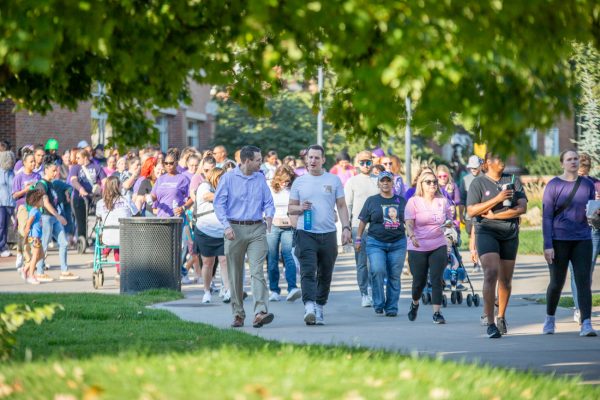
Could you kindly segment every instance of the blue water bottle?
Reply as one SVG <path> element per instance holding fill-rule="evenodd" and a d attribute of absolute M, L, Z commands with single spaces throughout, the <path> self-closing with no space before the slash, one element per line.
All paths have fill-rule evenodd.
<path fill-rule="evenodd" d="M 303 218 L 304 230 L 308 231 L 312 229 L 312 210 L 310 209 L 306 210 L 304 210 L 303 214 Z"/>

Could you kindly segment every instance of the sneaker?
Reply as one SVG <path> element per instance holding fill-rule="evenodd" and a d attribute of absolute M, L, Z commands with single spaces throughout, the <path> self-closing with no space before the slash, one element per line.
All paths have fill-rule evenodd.
<path fill-rule="evenodd" d="M 480 318 L 480 325 L 483 326 L 488 326 L 488 320 L 487 315 L 481 315 Z"/>
<path fill-rule="evenodd" d="M 7 250 L 0 252 L 0 258 L 4 258 L 9 257 L 13 254 L 8 250 Z"/>
<path fill-rule="evenodd" d="M 369 297 L 369 296 L 365 294 L 366 295 L 362 295 L 361 304 L 362 307 L 371 307 L 372 305 L 372 301 Z"/>
<path fill-rule="evenodd" d="M 323 305 L 316 304 L 315 309 L 315 321 L 316 325 L 325 325 L 324 320 Z"/>
<path fill-rule="evenodd" d="M 205 292 L 203 296 L 202 303 L 205 304 L 211 303 L 212 297 L 210 290 Z"/>
<path fill-rule="evenodd" d="M 223 303 L 227 303 L 226 304 L 230 303 L 231 299 L 231 295 L 230 290 L 225 290 L 223 296 Z"/>
<path fill-rule="evenodd" d="M 51 265 L 45 261 L 44 262 L 44 270 L 49 270 L 51 269 Z"/>
<path fill-rule="evenodd" d="M 504 317 L 498 317 L 497 320 L 497 325 L 502 335 L 506 335 L 507 333 L 507 325 L 506 321 Z"/>
<path fill-rule="evenodd" d="M 80 279 L 80 277 L 70 272 L 61 272 L 59 279 L 62 280 L 76 280 Z"/>
<path fill-rule="evenodd" d="M 293 302 L 297 300 L 301 297 L 302 293 L 300 289 L 298 288 L 293 288 L 288 294 L 286 298 L 286 301 L 291 302 Z"/>
<path fill-rule="evenodd" d="M 551 316 L 547 315 L 545 318 L 545 321 L 543 327 L 543 334 L 554 334 L 555 332 L 555 316 Z"/>
<path fill-rule="evenodd" d="M 414 321 L 416 319 L 419 306 L 418 304 L 414 304 L 411 300 L 410 307 L 408 314 L 408 318 L 410 321 Z"/>
<path fill-rule="evenodd" d="M 193 284 L 194 282 L 194 280 L 189 278 L 188 276 L 183 276 L 181 280 L 181 284 L 184 285 Z"/>
<path fill-rule="evenodd" d="M 575 309 L 573 317 L 574 322 L 579 323 L 577 324 L 581 325 L 581 318 L 580 311 L 579 309 Z"/>
<path fill-rule="evenodd" d="M 210 285 L 210 290 L 212 294 L 217 293 L 219 290 L 214 281 L 212 281 Z"/>
<path fill-rule="evenodd" d="M 500 331 L 496 325 L 496 324 L 491 323 L 493 324 L 489 324 L 487 328 L 487 332 L 488 338 L 501 338 L 502 336 L 501 332 Z"/>
<path fill-rule="evenodd" d="M 40 282 L 51 282 L 55 280 L 47 274 L 40 274 L 36 276 L 36 279 Z"/>
<path fill-rule="evenodd" d="M 41 282 L 37 280 L 35 276 L 31 276 L 27 278 L 26 281 L 28 284 L 37 285 L 41 284 L 39 283 Z"/>
<path fill-rule="evenodd" d="M 445 320 L 443 316 L 440 312 L 435 312 L 433 315 L 433 323 L 438 324 L 445 324 Z"/>
<path fill-rule="evenodd" d="M 387 317 L 397 317 L 398 313 L 393 311 L 391 312 L 386 312 L 385 315 Z"/>
<path fill-rule="evenodd" d="M 462 291 L 466 290 L 466 287 L 462 284 L 458 284 L 456 288 L 457 291 Z"/>
<path fill-rule="evenodd" d="M 375 313 L 378 314 L 383 314 L 384 312 L 384 310 L 382 309 L 375 309 Z"/>
<path fill-rule="evenodd" d="M 451 291 L 452 289 L 452 288 L 451 284 L 447 284 L 445 287 L 446 292 L 447 291 Z"/>
<path fill-rule="evenodd" d="M 22 268 L 24 263 L 23 254 L 19 253 L 18 253 L 16 257 L 16 267 L 17 269 Z"/>
<path fill-rule="evenodd" d="M 596 331 L 592 328 L 591 321 L 590 319 L 587 319 L 582 322 L 581 327 L 580 333 L 579 335 L 583 337 L 593 337 L 597 336 L 597 335 Z"/>
<path fill-rule="evenodd" d="M 275 292 L 271 292 L 269 297 L 269 301 L 274 302 L 279 302 L 280 300 L 280 296 L 279 294 Z"/>
<path fill-rule="evenodd" d="M 305 309 L 304 320 L 307 326 L 308 325 L 315 325 L 316 323 L 316 314 L 315 305 L 312 301 L 308 301 L 305 305 Z"/>

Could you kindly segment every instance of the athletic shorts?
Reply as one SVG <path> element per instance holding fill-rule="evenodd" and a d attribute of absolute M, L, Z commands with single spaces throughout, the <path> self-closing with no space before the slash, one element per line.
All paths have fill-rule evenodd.
<path fill-rule="evenodd" d="M 40 248 L 42 247 L 40 238 L 36 237 L 28 237 L 28 243 L 34 248 Z"/>
<path fill-rule="evenodd" d="M 498 253 L 501 260 L 515 260 L 517 255 L 519 242 L 518 235 L 510 239 L 498 239 L 492 232 L 476 232 L 476 246 L 479 257 L 488 253 Z"/>
<path fill-rule="evenodd" d="M 216 238 L 209 236 L 195 228 L 194 243 L 194 249 L 195 253 L 205 257 L 211 257 L 224 256 L 224 238 Z"/>

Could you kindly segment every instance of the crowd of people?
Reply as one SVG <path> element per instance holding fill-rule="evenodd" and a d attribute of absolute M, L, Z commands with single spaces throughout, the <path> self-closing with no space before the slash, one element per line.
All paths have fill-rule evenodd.
<path fill-rule="evenodd" d="M 216 269 L 220 267 L 221 287 L 219 293 L 224 303 L 231 303 L 234 328 L 245 325 L 244 290 L 247 262 L 253 299 L 253 327 L 260 327 L 274 321 L 268 303 L 284 300 L 280 286 L 280 260 L 284 269 L 287 302 L 302 299 L 306 325 L 323 325 L 339 245 L 353 244 L 360 306 L 373 308 L 375 314 L 396 317 L 399 312 L 400 282 L 406 260 L 412 278 L 411 300 L 407 319 L 415 321 L 425 290 L 430 290 L 434 324 L 447 323 L 440 309 L 450 276 L 458 276 L 460 291 L 466 275 L 450 248 L 461 241 L 461 227 L 469 240 L 474 273 L 483 269 L 484 312 L 481 321 L 491 339 L 508 334 L 507 312 L 519 243 L 519 219 L 527 210 L 527 198 L 519 177 L 504 173 L 505 161 L 491 152 L 482 159 L 471 155 L 463 173 L 458 174 L 442 164 L 437 167 L 422 165 L 410 183 L 404 182 L 401 159 L 380 149 L 359 151 L 353 159 L 345 151 L 336 156 L 335 165 L 327 172 L 324 148 L 316 144 L 281 160 L 274 149 L 264 154 L 255 146 L 244 146 L 230 159 L 224 145 L 201 152 L 192 147 L 164 151 L 151 147 L 124 153 L 98 145 L 94 149 L 84 140 L 75 148 L 59 152 L 59 142 L 52 138 L 44 145 L 30 145 L 19 148 L 16 157 L 6 142 L 0 144 L 0 257 L 11 256 L 7 243 L 10 230 L 16 232 L 16 269 L 27 283 L 35 285 L 53 280 L 44 257 L 52 240 L 58 245 L 62 281 L 80 278 L 69 270 L 67 249 L 88 236 L 88 217 L 93 211 L 102 225 L 116 225 L 119 218 L 132 216 L 184 218 L 183 247 L 187 256 L 181 269 L 182 284 L 194 283 L 191 270 L 204 287 L 203 303 L 211 303 Z M 555 311 L 570 267 L 581 336 L 596 336 L 591 324 L 591 279 L 599 246 L 598 213 L 585 214 L 589 202 L 600 198 L 600 181 L 590 176 L 590 157 L 571 150 L 562 153 L 560 159 L 564 173 L 550 181 L 544 192 L 543 228 L 544 252 L 551 278 L 547 292 L 547 314 L 542 331 L 547 334 L 555 333 Z M 104 257 L 112 250 L 120 277 L 119 248 L 106 248 Z M 112 233 L 101 237 L 108 244 L 118 242 Z"/>

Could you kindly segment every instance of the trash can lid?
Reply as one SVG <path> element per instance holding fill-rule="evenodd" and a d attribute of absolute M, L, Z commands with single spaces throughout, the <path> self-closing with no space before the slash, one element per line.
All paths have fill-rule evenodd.
<path fill-rule="evenodd" d="M 124 224 L 171 224 L 182 223 L 183 219 L 179 217 L 157 218 L 159 217 L 133 217 L 129 218 L 119 218 L 119 223 Z"/>

